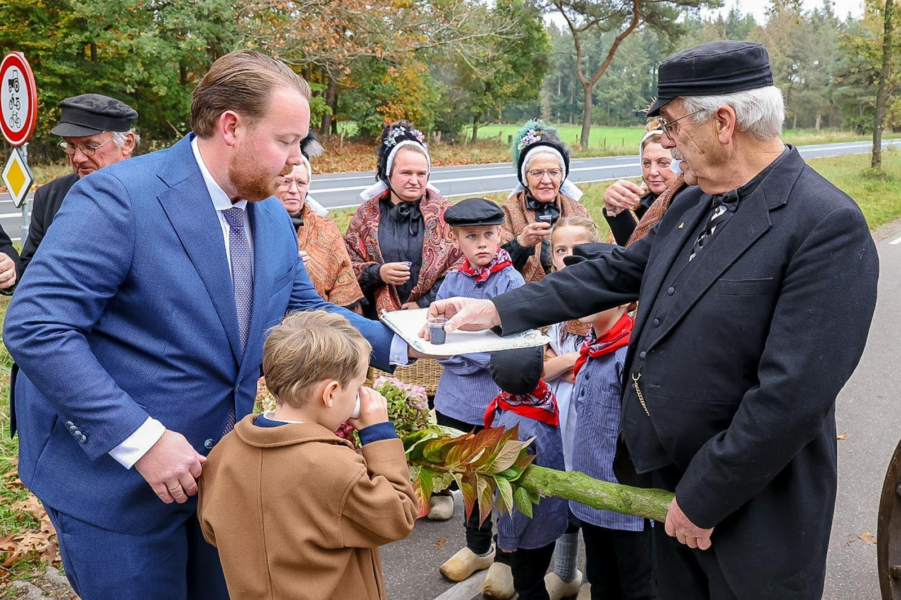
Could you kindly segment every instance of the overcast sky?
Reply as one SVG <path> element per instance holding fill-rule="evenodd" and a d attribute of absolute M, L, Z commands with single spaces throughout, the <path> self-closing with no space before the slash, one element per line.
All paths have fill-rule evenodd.
<path fill-rule="evenodd" d="M 724 8 L 719 10 L 725 15 L 733 6 L 738 7 L 739 11 L 745 14 L 751 11 L 754 15 L 756 20 L 761 23 L 765 21 L 767 9 L 771 3 L 764 1 L 732 0 L 725 0 Z M 864 0 L 834 0 L 833 2 L 836 15 L 843 20 L 849 13 L 856 18 L 861 18 L 863 11 Z M 814 8 L 822 5 L 822 0 L 804 0 L 804 6 L 808 9 Z M 717 11 L 709 11 L 714 13 Z"/>

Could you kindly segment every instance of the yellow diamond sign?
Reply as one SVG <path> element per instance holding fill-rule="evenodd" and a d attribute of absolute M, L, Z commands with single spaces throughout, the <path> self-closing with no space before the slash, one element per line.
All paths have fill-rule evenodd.
<path fill-rule="evenodd" d="M 21 157 L 18 148 L 13 148 L 12 153 L 2 173 L 2 177 L 3 181 L 7 187 L 16 207 L 21 207 L 34 180 L 26 162 Z"/>

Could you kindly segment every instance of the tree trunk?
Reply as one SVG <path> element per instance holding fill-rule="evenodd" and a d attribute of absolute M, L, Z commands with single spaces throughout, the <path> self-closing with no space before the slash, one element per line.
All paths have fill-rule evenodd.
<path fill-rule="evenodd" d="M 328 135 L 332 129 L 336 129 L 336 123 L 334 122 L 334 116 L 337 112 L 337 77 L 333 75 L 333 69 L 327 69 L 328 83 L 326 94 L 326 102 L 332 111 L 324 115 L 320 128 L 320 135 Z"/>
<path fill-rule="evenodd" d="M 592 108 L 592 90 L 593 86 L 588 84 L 583 84 L 584 94 L 584 102 L 583 119 L 580 140 L 580 145 L 583 150 L 589 147 L 589 140 L 591 124 Z"/>
<path fill-rule="evenodd" d="M 877 92 L 874 124 L 871 169 L 882 169 L 882 155 L 881 150 L 882 138 L 885 116 L 885 107 L 889 88 L 888 80 L 891 75 L 892 59 L 892 42 L 894 7 L 894 0 L 885 0 L 884 15 L 883 60 Z"/>
<path fill-rule="evenodd" d="M 473 117 L 473 121 L 471 141 L 474 144 L 477 140 L 478 129 L 479 127 L 479 122 L 481 117 L 481 113 L 474 113 Z"/>
<path fill-rule="evenodd" d="M 522 475 L 516 482 L 528 491 L 537 493 L 544 497 L 557 497 L 575 501 L 594 508 L 647 518 L 663 523 L 674 495 L 668 491 L 657 489 L 642 489 L 594 479 L 580 472 L 564 472 L 532 465 Z"/>
<path fill-rule="evenodd" d="M 816 131 L 820 131 L 822 127 L 822 113 L 818 110 L 816 117 L 815 126 Z"/>

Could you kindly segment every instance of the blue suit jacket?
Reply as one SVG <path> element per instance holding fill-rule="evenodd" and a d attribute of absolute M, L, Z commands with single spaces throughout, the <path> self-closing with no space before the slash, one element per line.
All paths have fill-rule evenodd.
<path fill-rule="evenodd" d="M 164 505 L 135 469 L 127 470 L 108 455 L 150 416 L 185 436 L 197 451 L 205 455 L 220 438 L 231 409 L 239 420 L 252 410 L 261 364 L 265 332 L 292 310 L 323 309 L 344 314 L 373 344 L 372 364 L 388 370 L 392 333 L 384 326 L 324 302 L 315 291 L 298 256 L 296 235 L 287 212 L 274 197 L 248 206 L 254 244 L 253 308 L 246 352 L 242 356 L 232 284 L 220 223 L 191 148 L 192 133 L 169 149 L 121 162 L 85 177 L 73 187 L 23 279 L 8 310 L 4 329 L 5 341 L 20 370 L 14 383 L 14 408 L 20 440 L 20 476 L 24 483 L 51 507 L 101 527 L 132 534 L 145 533 L 169 516 L 194 512 L 195 503 Z"/>

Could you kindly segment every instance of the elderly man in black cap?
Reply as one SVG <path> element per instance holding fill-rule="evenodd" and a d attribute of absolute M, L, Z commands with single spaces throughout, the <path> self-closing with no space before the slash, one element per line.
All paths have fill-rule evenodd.
<path fill-rule="evenodd" d="M 63 138 L 59 145 L 67 154 L 74 173 L 57 179 L 39 188 L 35 194 L 28 234 L 23 243 L 21 256 L 22 270 L 26 269 L 52 222 L 70 188 L 81 178 L 97 170 L 130 157 L 140 140 L 131 125 L 139 115 L 133 108 L 113 98 L 97 94 L 85 94 L 64 99 L 60 104 L 62 110 L 60 123 L 50 132 Z"/>
<path fill-rule="evenodd" d="M 452 299 L 431 305 L 430 314 L 451 317 L 446 329 L 500 326 L 505 334 L 566 320 L 641 299 L 624 371 L 623 413 L 616 468 L 619 481 L 675 491 L 665 526 L 655 528 L 660 598 L 819 599 L 823 591 L 826 557 L 837 486 L 835 400 L 863 353 L 876 301 L 878 257 L 864 217 L 855 202 L 806 165 L 796 149 L 779 140 L 784 113 L 782 97 L 773 80 L 765 48 L 755 43 L 723 41 L 692 47 L 660 63 L 658 95 L 649 115 L 660 115 L 667 145 L 683 156 L 682 168 L 697 178 L 699 186 L 682 192 L 650 234 L 632 246 L 582 263 L 488 301 Z"/>

